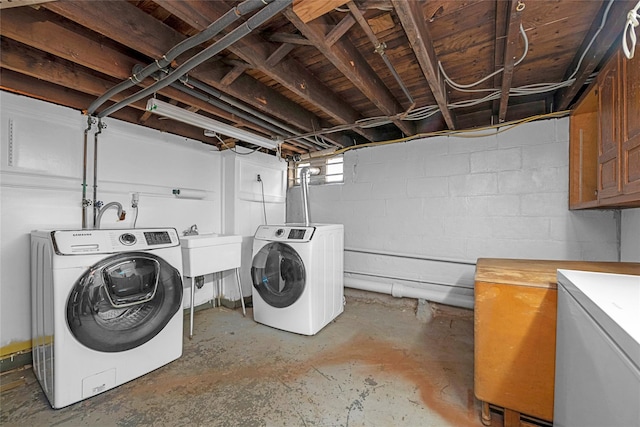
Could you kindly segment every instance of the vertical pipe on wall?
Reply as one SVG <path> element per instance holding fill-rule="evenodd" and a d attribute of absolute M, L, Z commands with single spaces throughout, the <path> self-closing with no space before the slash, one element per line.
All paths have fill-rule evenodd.
<path fill-rule="evenodd" d="M 303 217 L 305 226 L 308 226 L 310 223 L 309 206 L 308 193 L 308 188 L 309 180 L 311 175 L 317 175 L 320 173 L 320 169 L 315 167 L 303 167 L 300 173 L 303 210 Z"/>
<path fill-rule="evenodd" d="M 87 229 L 86 217 L 88 202 L 86 198 L 87 176 L 88 135 L 89 132 L 92 126 L 93 120 L 90 115 L 87 118 L 87 127 L 84 131 L 83 148 L 83 169 L 82 192 L 82 219 L 81 223 L 82 225 L 82 229 Z"/>
<path fill-rule="evenodd" d="M 103 124 L 100 118 L 97 125 L 97 131 L 94 135 L 94 145 L 93 184 L 93 228 L 96 228 L 97 216 L 100 207 L 97 198 L 97 175 L 98 153 L 98 135 L 101 134 L 103 128 L 106 128 L 106 124 Z"/>

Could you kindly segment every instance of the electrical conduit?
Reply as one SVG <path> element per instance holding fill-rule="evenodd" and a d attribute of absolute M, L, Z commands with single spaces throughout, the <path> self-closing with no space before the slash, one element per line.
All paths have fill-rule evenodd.
<path fill-rule="evenodd" d="M 91 116 L 102 104 L 115 95 L 142 82 L 146 78 L 150 76 L 155 72 L 165 68 L 180 55 L 190 49 L 195 47 L 204 42 L 208 41 L 229 25 L 234 22 L 242 16 L 266 4 L 263 0 L 247 0 L 229 11 L 201 32 L 179 43 L 171 49 L 160 59 L 150 64 L 138 72 L 136 72 L 128 79 L 123 81 L 109 90 L 94 101 L 89 107 L 87 111 Z"/>
<path fill-rule="evenodd" d="M 240 26 L 235 29 L 176 68 L 163 79 L 111 106 L 98 114 L 99 119 L 105 117 L 112 113 L 117 111 L 131 103 L 138 101 L 173 83 L 192 69 L 209 59 L 239 40 L 283 10 L 291 4 L 293 0 L 271 0 L 271 3 L 259 11 Z"/>

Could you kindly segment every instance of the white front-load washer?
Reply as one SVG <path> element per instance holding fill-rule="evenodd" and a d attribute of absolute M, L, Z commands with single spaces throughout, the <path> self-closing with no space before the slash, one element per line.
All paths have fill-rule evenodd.
<path fill-rule="evenodd" d="M 182 353 L 183 328 L 182 297 L 182 257 L 177 231 L 171 227 L 154 229 L 33 231 L 31 235 L 32 343 L 33 369 L 52 407 L 61 408 L 113 388 L 158 368 L 180 357 Z"/>
<path fill-rule="evenodd" d="M 258 228 L 254 237 L 253 258 L 251 272 L 253 285 L 252 289 L 253 311 L 255 321 L 274 328 L 305 335 L 314 335 L 344 311 L 343 271 L 344 267 L 344 229 L 342 224 L 318 224 L 304 225 L 288 224 L 286 225 L 265 225 Z"/>

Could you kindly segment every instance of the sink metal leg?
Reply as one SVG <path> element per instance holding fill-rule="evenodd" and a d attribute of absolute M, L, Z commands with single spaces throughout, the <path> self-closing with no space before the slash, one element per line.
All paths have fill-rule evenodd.
<path fill-rule="evenodd" d="M 222 283 L 222 272 L 218 272 L 216 273 L 215 273 L 217 278 L 216 281 L 216 291 L 217 307 L 221 307 Z"/>
<path fill-rule="evenodd" d="M 235 269 L 236 278 L 238 286 L 240 297 L 243 314 L 243 316 L 246 316 L 246 310 L 243 297 L 241 283 L 240 279 L 239 268 Z"/>
<path fill-rule="evenodd" d="M 190 310 L 190 331 L 189 338 L 191 339 L 193 336 L 194 311 L 194 306 L 195 284 L 195 277 L 191 277 L 191 290 L 190 295 L 191 293 Z"/>

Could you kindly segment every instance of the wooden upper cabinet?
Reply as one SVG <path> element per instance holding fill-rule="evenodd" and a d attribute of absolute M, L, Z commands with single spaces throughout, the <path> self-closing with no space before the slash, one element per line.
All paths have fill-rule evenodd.
<path fill-rule="evenodd" d="M 570 134 L 570 155 L 569 162 L 570 176 L 569 203 L 571 209 L 627 207 L 640 207 L 640 56 L 636 55 L 632 60 L 628 60 L 619 50 L 608 62 L 600 72 L 596 81 L 578 103 L 571 113 Z"/>
<path fill-rule="evenodd" d="M 570 147 L 569 166 L 570 176 L 569 201 L 571 209 L 597 207 L 598 143 L 598 85 L 592 85 L 588 92 L 584 95 L 577 107 L 571 112 L 570 123 Z"/>
<path fill-rule="evenodd" d="M 620 172 L 619 137 L 621 128 L 620 87 L 621 80 L 620 55 L 616 54 L 599 74 L 597 81 L 599 88 L 599 119 L 600 137 L 598 147 L 598 158 L 599 162 L 598 173 L 598 193 L 600 199 L 617 195 L 621 192 Z"/>
<path fill-rule="evenodd" d="M 622 68 L 624 77 L 623 82 L 622 95 L 623 101 L 623 121 L 621 149 L 622 191 L 625 196 L 636 195 L 636 198 L 640 198 L 640 55 L 636 53 L 633 59 L 628 60 L 623 56 Z"/>

